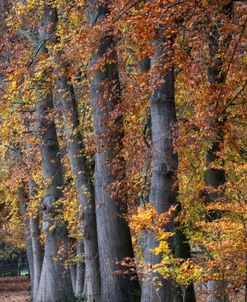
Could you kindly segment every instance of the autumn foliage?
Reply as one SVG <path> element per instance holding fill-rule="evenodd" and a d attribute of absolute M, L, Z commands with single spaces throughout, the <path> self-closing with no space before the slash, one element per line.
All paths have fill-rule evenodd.
<path fill-rule="evenodd" d="M 46 234 L 42 229 L 44 200 L 47 189 L 53 180 L 45 177 L 41 167 L 43 160 L 40 148 L 42 135 L 36 106 L 41 96 L 49 92 L 53 94 L 53 107 L 46 112 L 46 123 L 55 122 L 64 181 L 61 187 L 61 196 L 54 204 L 56 216 L 50 232 L 63 222 L 68 232 L 68 256 L 65 262 L 66 267 L 84 262 L 84 252 L 77 253 L 76 246 L 83 241 L 83 229 L 84 209 L 78 198 L 77 189 L 77 177 L 70 163 L 69 142 L 80 132 L 82 142 L 79 154 L 85 160 L 90 184 L 95 187 L 94 169 L 98 154 L 109 147 L 114 158 L 106 164 L 111 171 L 112 183 L 106 188 L 111 194 L 112 200 L 120 200 L 119 213 L 129 225 L 134 253 L 134 258 L 119 259 L 118 273 L 132 275 L 144 282 L 151 282 L 156 289 L 163 285 L 161 279 L 172 280 L 183 293 L 192 283 L 196 291 L 197 301 L 207 301 L 207 281 L 221 281 L 223 294 L 221 301 L 247 301 L 246 283 L 247 279 L 247 130 L 246 75 L 247 59 L 246 46 L 247 6 L 245 1 L 164 0 L 150 1 L 119 0 L 115 1 L 67 1 L 63 0 L 15 1 L 8 0 L 1 3 L 0 48 L 0 124 L 0 239 L 23 247 L 28 236 L 26 221 L 31 218 L 37 219 L 40 232 L 37 239 L 44 248 Z M 160 76 L 173 68 L 174 72 L 176 122 L 171 127 L 173 148 L 178 160 L 178 169 L 172 179 L 177 201 L 166 212 L 160 213 L 149 201 L 153 163 L 152 126 L 150 108 L 150 98 L 164 82 Z M 78 124 L 74 126 L 74 119 L 64 113 L 62 100 L 69 95 L 59 83 L 63 77 L 72 88 L 78 115 Z M 104 78 L 98 86 L 102 96 L 94 104 L 90 101 L 96 72 L 106 73 L 113 66 L 117 66 L 119 83 Z M 45 40 L 39 41 L 38 34 L 43 12 L 47 6 L 56 10 L 57 18 L 55 30 L 51 32 L 52 23 L 45 29 L 49 34 Z M 153 234 L 157 244 L 152 249 L 152 254 L 160 256 L 160 261 L 152 265 L 144 262 L 144 244 L 147 234 Z M 182 258 L 176 254 L 176 240 L 178 232 L 182 234 L 185 243 L 190 245 L 190 255 Z M 110 109 L 104 122 L 105 132 L 95 133 L 95 109 L 98 105 L 103 113 Z M 89 2 L 108 10 L 91 22 L 88 17 L 87 6 Z M 167 51 L 153 64 L 156 47 L 155 42 L 160 31 Z M 113 39 L 111 46 L 92 64 L 92 59 L 105 39 Z M 112 106 L 108 103 L 110 91 L 118 91 Z M 95 197 L 85 187 L 83 193 L 90 200 Z M 35 191 L 30 196 L 30 180 L 35 183 Z M 100 203 L 96 203 L 96 209 L 105 206 Z M 61 248 L 59 258 L 65 251 Z M 208 175 L 213 175 L 208 182 Z"/>

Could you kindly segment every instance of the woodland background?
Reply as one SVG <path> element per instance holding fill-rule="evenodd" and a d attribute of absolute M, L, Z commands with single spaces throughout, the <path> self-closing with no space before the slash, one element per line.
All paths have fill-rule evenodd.
<path fill-rule="evenodd" d="M 205 301 L 210 302 L 247 301 L 247 164 L 246 43 L 247 1 L 211 0 L 136 0 L 86 0 L 1 0 L 0 5 L 0 185 L 0 242 L 6 251 L 16 248 L 26 249 L 29 264 L 32 299 L 35 302 L 80 301 L 121 302 L 184 302 Z"/>

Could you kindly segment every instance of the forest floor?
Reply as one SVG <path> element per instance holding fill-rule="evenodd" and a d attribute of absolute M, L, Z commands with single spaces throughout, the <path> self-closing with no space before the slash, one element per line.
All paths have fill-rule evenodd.
<path fill-rule="evenodd" d="M 27 277 L 3 277 L 5 278 L 0 278 L 0 301 L 3 302 L 25 302 L 30 301 L 30 294 L 29 290 L 30 286 L 29 278 Z"/>

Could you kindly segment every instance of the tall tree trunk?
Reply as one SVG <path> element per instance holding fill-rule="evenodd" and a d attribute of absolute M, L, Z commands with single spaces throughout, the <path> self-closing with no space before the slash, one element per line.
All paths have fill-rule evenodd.
<path fill-rule="evenodd" d="M 34 195 L 36 191 L 36 183 L 32 180 L 28 180 L 28 189 L 23 182 L 18 190 L 19 202 L 21 212 L 25 225 L 25 233 L 26 243 L 27 255 L 29 266 L 31 285 L 32 298 L 36 297 L 37 295 L 42 264 L 43 258 L 42 248 L 40 242 L 40 238 L 39 217 L 30 216 L 29 210 L 31 212 L 30 205 L 30 201 Z M 19 148 L 18 152 L 21 156 L 21 151 Z"/>
<path fill-rule="evenodd" d="M 33 282 L 32 287 L 33 297 L 36 297 L 38 293 L 41 271 L 43 259 L 43 251 L 40 242 L 40 235 L 39 218 L 37 217 L 30 217 L 29 220 L 30 235 L 32 244 L 33 267 Z M 36 185 L 33 180 L 29 180 L 29 199 L 31 199 L 34 195 L 36 191 Z"/>
<path fill-rule="evenodd" d="M 224 118 L 221 117 L 221 120 L 217 119 L 213 121 L 213 137 L 210 137 L 212 143 L 206 155 L 206 163 L 207 169 L 205 175 L 205 186 L 213 188 L 214 192 L 207 191 L 207 202 L 209 203 L 221 201 L 223 197 L 223 190 L 222 186 L 226 183 L 226 177 L 224 167 L 220 168 L 211 167 L 215 162 L 220 160 L 218 153 L 222 150 L 222 146 L 224 141 Z M 208 78 L 212 89 L 219 89 L 216 87 L 225 83 L 225 75 L 222 69 L 222 58 L 217 56 L 219 52 L 220 34 L 220 20 L 213 22 L 209 20 L 210 33 L 208 38 L 209 40 L 209 52 L 211 60 L 211 65 L 208 69 Z M 219 281 L 214 280 L 207 282 L 208 293 L 207 302 L 225 302 L 227 298 L 225 288 L 225 280 Z M 230 1 L 228 4 L 222 7 L 222 12 L 230 17 L 233 10 L 233 1 Z M 208 215 L 209 220 L 213 220 L 219 218 L 221 214 L 219 211 L 213 211 Z M 213 107 L 215 104 L 216 100 L 214 100 Z M 212 5 L 214 1 L 210 1 Z M 217 107 L 213 109 L 217 111 Z M 212 106 L 210 103 L 208 107 Z"/>
<path fill-rule="evenodd" d="M 70 274 L 72 287 L 73 289 L 73 291 L 76 297 L 76 268 L 73 264 L 69 264 Z"/>
<path fill-rule="evenodd" d="M 100 298 L 100 276 L 99 259 L 97 233 L 95 207 L 94 194 L 94 190 L 88 167 L 86 158 L 83 154 L 84 147 L 83 138 L 79 130 L 79 121 L 76 96 L 74 90 L 74 88 L 67 75 L 68 64 L 66 62 L 62 62 L 62 53 L 58 52 L 56 55 L 56 71 L 58 75 L 57 79 L 57 83 L 59 90 L 59 94 L 65 129 L 70 163 L 76 186 L 79 201 L 82 207 L 82 218 L 81 223 L 82 227 L 86 269 L 85 272 L 85 281 L 87 284 L 86 298 L 88 302 L 98 302 Z M 80 270 L 81 264 L 78 264 L 77 271 L 78 277 L 76 289 L 77 295 L 80 295 L 79 291 L 83 289 L 83 285 L 80 284 L 82 278 Z M 53 10 L 52 25 L 54 29 L 57 27 L 57 14 L 56 10 Z"/>
<path fill-rule="evenodd" d="M 86 271 L 85 274 L 85 281 L 87 284 L 87 288 L 86 297 L 88 302 L 98 302 L 100 299 L 100 276 L 97 233 L 95 209 L 94 192 L 92 183 L 88 169 L 86 157 L 83 154 L 83 138 L 78 128 L 79 126 L 79 121 L 76 100 L 74 89 L 71 83 L 69 83 L 66 76 L 59 76 L 58 81 L 60 91 L 62 106 L 62 110 L 64 118 L 68 148 L 69 157 L 73 175 L 76 185 L 79 201 L 82 206 L 82 224 Z M 77 285 L 77 293 L 79 293 L 79 288 Z"/>
<path fill-rule="evenodd" d="M 85 275 L 86 277 L 85 270 L 85 263 L 81 261 L 79 261 L 76 265 L 76 272 L 75 289 L 75 293 L 76 297 L 79 297 L 83 296 L 84 285 L 85 281 Z M 83 241 L 79 241 L 77 245 L 77 255 L 78 255 L 80 259 L 83 252 L 84 254 L 84 246 Z M 88 301 L 92 300 L 92 295 L 87 295 L 87 297 L 85 293 L 85 296 L 87 300 Z M 95 299 L 94 301 L 97 301 L 95 296 L 94 300 Z M 91 279 L 90 282 L 88 281 L 90 283 L 92 283 Z M 94 286 L 90 284 L 91 287 Z M 90 291 L 89 292 L 90 294 Z"/>
<path fill-rule="evenodd" d="M 63 184 L 63 179 L 61 162 L 60 158 L 59 149 L 55 124 L 50 114 L 53 107 L 53 100 L 51 84 L 44 80 L 39 83 L 40 87 L 39 100 L 36 105 L 37 109 L 38 119 L 40 127 L 39 130 L 40 146 L 42 161 L 42 169 L 44 178 L 48 182 L 43 203 L 43 230 L 45 237 L 44 257 L 41 274 L 38 294 L 35 298 L 35 302 L 53 302 L 64 299 L 66 301 L 73 293 L 69 272 L 65 267 L 65 262 L 67 255 L 67 246 L 68 242 L 66 226 L 64 222 L 60 221 L 58 217 L 59 213 L 56 203 L 62 196 L 61 188 Z M 43 55 L 47 55 L 47 50 L 45 46 L 45 42 L 55 30 L 54 25 L 54 8 L 46 5 L 43 10 L 42 23 L 39 29 L 39 44 L 40 50 Z M 59 249 L 63 249 L 63 253 L 59 253 Z"/>
<path fill-rule="evenodd" d="M 165 47 L 163 30 L 157 30 L 157 39 L 155 43 L 156 52 L 151 60 L 151 68 L 157 71 L 155 74 L 161 83 L 155 89 L 150 98 L 151 106 L 152 144 L 153 149 L 152 162 L 152 172 L 150 194 L 149 198 L 150 202 L 156 209 L 159 214 L 168 211 L 171 206 L 177 204 L 177 191 L 178 193 L 177 181 L 178 157 L 173 146 L 173 129 L 177 122 L 176 115 L 176 111 L 174 93 L 174 71 L 172 66 L 166 71 L 164 71 L 164 63 L 169 62 L 170 58 L 168 53 L 172 50 L 167 46 Z M 170 280 L 163 280 L 159 275 L 152 273 L 148 276 L 151 280 L 142 284 L 142 302 L 153 302 L 160 301 L 164 302 L 181 301 L 194 302 L 195 298 L 193 286 L 187 287 L 184 301 L 181 293 L 177 292 L 174 281 Z M 150 250 L 157 245 L 154 234 L 149 232 L 146 237 L 144 256 L 144 261 L 145 265 L 160 263 L 162 255 L 154 255 Z M 177 233 L 175 244 L 171 242 L 171 245 L 177 255 L 181 256 L 188 257 L 189 253 L 188 246 L 184 244 L 182 234 Z M 158 289 L 153 286 L 152 282 L 154 278 L 158 278 L 162 285 Z M 169 230 L 174 231 L 174 224 L 166 227 Z"/>
<path fill-rule="evenodd" d="M 127 208 L 126 200 L 122 197 L 116 195 L 112 187 L 119 179 L 113 169 L 113 161 L 118 159 L 118 164 L 122 166 L 122 170 L 118 170 L 118 173 L 122 175 L 121 181 L 124 182 L 124 163 L 120 155 L 123 132 L 122 116 L 115 117 L 111 116 L 113 112 L 117 107 L 120 102 L 120 87 L 117 60 L 117 56 L 112 34 L 107 33 L 103 33 L 96 51 L 92 56 L 89 65 L 91 71 L 90 78 L 90 86 L 91 100 L 94 111 L 94 128 L 97 150 L 95 157 L 95 194 L 96 206 L 97 228 L 99 249 L 101 280 L 101 302 L 129 302 L 138 300 L 139 283 L 137 279 L 132 281 L 129 275 L 118 274 L 114 274 L 115 271 L 123 269 L 116 263 L 127 257 L 133 257 L 133 251 L 129 229 L 126 221 L 123 216 L 126 212 Z M 104 19 L 108 12 L 108 8 L 100 3 L 100 1 L 87 1 L 88 5 L 86 11 L 89 22 L 92 26 L 96 23 Z M 97 70 L 95 65 L 101 61 L 100 67 Z"/>
<path fill-rule="evenodd" d="M 34 296 L 34 270 L 33 251 L 32 242 L 31 238 L 29 222 L 28 218 L 26 214 L 26 206 L 27 196 L 24 185 L 22 183 L 18 189 L 18 198 L 21 215 L 23 219 L 24 223 L 24 232 L 26 244 L 27 257 L 28 261 L 30 277 L 31 285 L 31 293 L 32 299 Z"/>
<path fill-rule="evenodd" d="M 87 299 L 86 296 L 86 291 L 84 291 L 85 281 L 85 265 L 84 258 L 82 262 L 82 254 L 84 254 L 84 247 L 83 240 L 80 240 L 76 245 L 76 256 L 78 260 L 76 264 L 70 263 L 69 266 L 71 278 L 72 286 L 75 297 L 80 298 Z"/>

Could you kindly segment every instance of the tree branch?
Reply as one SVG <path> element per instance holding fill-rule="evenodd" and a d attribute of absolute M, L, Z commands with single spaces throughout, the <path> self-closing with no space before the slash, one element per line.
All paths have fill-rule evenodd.
<path fill-rule="evenodd" d="M 24 37 L 25 38 L 35 47 L 38 45 L 38 37 L 37 33 L 34 32 L 29 30 L 21 29 L 21 28 L 17 30 L 17 34 Z"/>

